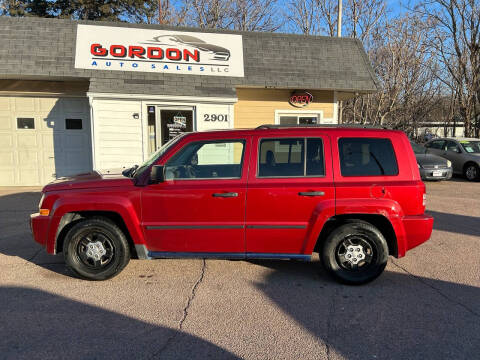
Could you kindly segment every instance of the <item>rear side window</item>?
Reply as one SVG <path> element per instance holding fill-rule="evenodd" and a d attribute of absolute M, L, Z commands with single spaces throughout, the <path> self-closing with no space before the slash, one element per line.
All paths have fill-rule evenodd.
<path fill-rule="evenodd" d="M 428 148 L 439 149 L 444 149 L 445 140 L 436 140 L 424 145 Z"/>
<path fill-rule="evenodd" d="M 269 139 L 261 140 L 259 152 L 259 177 L 294 177 L 315 176 L 319 177 L 325 175 L 325 171 L 323 142 L 321 138 L 285 138 L 281 139 Z"/>
<path fill-rule="evenodd" d="M 398 167 L 396 158 L 391 141 L 389 139 L 373 138 L 341 138 L 339 141 L 339 149 L 341 170 L 342 176 L 390 176 L 398 174 Z"/>

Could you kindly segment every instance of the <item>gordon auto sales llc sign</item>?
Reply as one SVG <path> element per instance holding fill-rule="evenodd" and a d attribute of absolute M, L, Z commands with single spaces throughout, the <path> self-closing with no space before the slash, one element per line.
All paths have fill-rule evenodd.
<path fill-rule="evenodd" d="M 218 76 L 244 77 L 242 35 L 189 32 L 100 26 L 88 25 L 78 25 L 76 44 L 75 68 L 103 70 L 111 70 L 187 74 Z"/>

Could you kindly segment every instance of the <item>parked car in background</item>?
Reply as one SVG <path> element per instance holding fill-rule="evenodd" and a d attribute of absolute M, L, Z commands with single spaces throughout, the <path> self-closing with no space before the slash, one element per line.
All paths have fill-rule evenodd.
<path fill-rule="evenodd" d="M 389 256 L 402 257 L 409 250 L 428 240 L 432 232 L 433 218 L 425 213 L 426 189 L 417 171 L 417 162 L 405 133 L 400 131 L 356 128 L 311 126 L 296 127 L 264 125 L 256 129 L 185 133 L 166 144 L 142 165 L 120 176 L 104 175 L 97 172 L 58 180 L 44 187 L 38 213 L 31 216 L 31 224 L 35 240 L 53 254 L 63 251 L 66 264 L 80 277 L 93 280 L 104 280 L 117 275 L 133 257 L 142 259 L 195 257 L 204 258 L 256 259 L 262 258 L 310 260 L 313 252 L 318 252 L 324 267 L 337 280 L 351 284 L 360 284 L 373 280 L 384 271 Z"/>
<path fill-rule="evenodd" d="M 427 153 L 427 149 L 423 146 L 411 141 L 411 145 L 416 157 L 417 162 L 420 173 L 422 180 L 444 180 L 452 178 L 452 165 L 451 161 L 436 155 Z"/>
<path fill-rule="evenodd" d="M 445 158 L 451 161 L 454 174 L 462 174 L 470 181 L 478 180 L 480 177 L 480 139 L 470 138 L 441 138 L 429 141 L 425 145 L 428 153 L 434 154 Z"/>

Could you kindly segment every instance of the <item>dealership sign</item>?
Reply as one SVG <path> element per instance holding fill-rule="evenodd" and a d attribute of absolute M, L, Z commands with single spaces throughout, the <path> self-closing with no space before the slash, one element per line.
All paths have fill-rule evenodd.
<path fill-rule="evenodd" d="M 185 74 L 240 77 L 244 76 L 242 35 L 161 30 L 85 25 L 78 24 L 77 32 L 75 62 L 75 68 L 102 70 L 111 70 L 145 72 Z"/>

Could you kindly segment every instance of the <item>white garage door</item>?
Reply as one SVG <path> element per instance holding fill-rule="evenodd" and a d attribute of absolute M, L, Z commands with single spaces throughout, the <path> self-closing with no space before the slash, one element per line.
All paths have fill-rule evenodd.
<path fill-rule="evenodd" d="M 0 96 L 0 186 L 29 186 L 44 185 L 58 177 L 66 176 L 91 171 L 92 165 L 89 106 L 87 98 L 29 97 Z"/>

